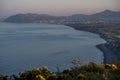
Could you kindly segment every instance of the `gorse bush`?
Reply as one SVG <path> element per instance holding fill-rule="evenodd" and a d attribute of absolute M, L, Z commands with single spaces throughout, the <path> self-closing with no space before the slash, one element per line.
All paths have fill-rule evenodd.
<path fill-rule="evenodd" d="M 0 80 L 120 80 L 120 68 L 118 67 L 114 64 L 98 64 L 94 62 L 91 62 L 87 64 L 81 65 L 81 61 L 80 63 L 77 61 L 78 62 L 74 61 L 75 62 L 75 66 L 74 66 L 71 68 L 63 71 L 59 73 L 55 73 L 50 71 L 49 70 L 47 66 L 45 66 L 42 68 L 35 68 L 31 70 L 27 71 L 25 71 L 21 73 L 17 76 L 15 75 L 10 76 L 12 77 L 3 76 L 5 75 L 0 75 Z M 78 63 L 79 65 L 76 64 Z"/>
<path fill-rule="evenodd" d="M 7 76 L 0 74 L 0 80 L 8 80 L 8 76 Z"/>

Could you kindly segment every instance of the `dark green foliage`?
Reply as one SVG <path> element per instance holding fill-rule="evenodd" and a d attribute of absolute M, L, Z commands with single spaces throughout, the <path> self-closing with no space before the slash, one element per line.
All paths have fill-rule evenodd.
<path fill-rule="evenodd" d="M 0 80 L 8 80 L 8 76 L 0 74 Z"/>
<path fill-rule="evenodd" d="M 8 77 L 3 75 L 0 75 L 0 80 L 120 80 L 120 68 L 118 67 L 114 64 L 98 64 L 94 62 L 91 62 L 85 65 L 77 65 L 77 67 L 75 63 L 75 66 L 70 69 L 64 70 L 64 71 L 60 73 L 56 73 L 56 74 L 49 71 L 47 67 L 48 66 L 46 66 L 42 68 L 35 68 L 32 70 L 26 71 L 20 74 L 19 77 L 15 75 L 13 75 L 11 76 L 13 77 L 8 79 Z M 105 65 L 109 65 L 111 66 L 110 68 L 106 68 Z M 113 68 L 112 65 L 116 66 L 116 68 Z"/>

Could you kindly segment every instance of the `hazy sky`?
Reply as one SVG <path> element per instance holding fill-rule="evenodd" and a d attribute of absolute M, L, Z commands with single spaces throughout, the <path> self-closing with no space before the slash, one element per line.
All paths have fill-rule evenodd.
<path fill-rule="evenodd" d="M 59 15 L 64 15 L 77 14 L 81 13 L 90 14 L 97 12 L 102 11 L 106 9 L 114 10 L 116 11 L 120 11 L 120 0 L 0 0 L 0 17 L 6 17 L 14 14 L 21 13 L 37 13 L 42 14 L 46 13 L 44 14 Z"/>

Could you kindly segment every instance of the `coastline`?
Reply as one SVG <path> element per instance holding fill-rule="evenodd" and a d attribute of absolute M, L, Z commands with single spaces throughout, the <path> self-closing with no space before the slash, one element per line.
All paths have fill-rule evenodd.
<path fill-rule="evenodd" d="M 93 30 L 93 31 L 85 29 L 86 28 L 80 28 L 78 24 L 78 26 L 69 25 L 65 25 L 71 27 L 77 30 L 87 31 L 93 33 L 100 35 L 100 37 L 104 39 L 106 42 L 107 43 L 101 44 L 96 45 L 97 48 L 103 52 L 103 57 L 104 55 L 103 62 L 104 64 L 111 63 L 117 60 L 117 56 L 114 54 L 115 53 L 111 51 L 105 44 L 109 43 L 108 42 L 106 37 L 102 34 Z"/>
<path fill-rule="evenodd" d="M 117 60 L 117 58 L 115 54 L 109 49 L 104 45 L 106 44 L 100 44 L 95 46 L 102 51 L 104 56 L 103 64 L 104 62 L 104 64 L 111 63 Z"/>

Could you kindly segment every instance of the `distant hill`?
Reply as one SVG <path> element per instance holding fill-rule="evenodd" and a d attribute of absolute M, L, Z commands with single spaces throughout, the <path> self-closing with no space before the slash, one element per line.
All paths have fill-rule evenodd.
<path fill-rule="evenodd" d="M 17 23 L 15 22 L 22 23 L 26 23 L 35 22 L 39 22 L 41 20 L 56 19 L 56 17 L 55 16 L 51 16 L 46 14 L 35 14 L 29 13 L 27 14 L 18 14 L 11 16 L 4 20 L 4 22 L 13 22 Z"/>
<path fill-rule="evenodd" d="M 78 14 L 73 15 L 68 17 L 69 19 L 73 19 L 84 20 L 120 20 L 120 12 L 113 11 L 107 10 L 104 11 L 90 15 Z"/>
<path fill-rule="evenodd" d="M 120 21 L 120 12 L 113 11 L 107 10 L 106 9 L 105 11 L 98 13 L 90 15 L 91 18 L 95 19 L 95 18 L 103 20 L 105 19 L 108 20 L 112 19 L 110 20 L 118 20 L 119 19 Z"/>
<path fill-rule="evenodd" d="M 4 21 L 4 18 L 0 18 L 0 22 Z"/>
<path fill-rule="evenodd" d="M 62 21 L 67 21 L 71 20 L 72 21 L 76 21 L 87 20 L 94 21 L 99 20 L 97 21 L 101 20 L 105 21 L 103 20 L 107 21 L 106 20 L 120 21 L 120 12 L 113 11 L 107 10 L 105 10 L 105 11 L 97 13 L 90 15 L 79 14 L 75 14 L 70 16 L 61 16 L 63 17 L 59 16 L 60 17 L 56 16 L 52 16 L 47 14 L 34 14 L 30 13 L 26 14 L 18 14 L 11 16 L 4 20 L 4 22 L 8 22 L 19 23 L 34 23 L 45 22 L 49 22 L 53 21 L 57 23 L 58 21 L 58 23 Z"/>

